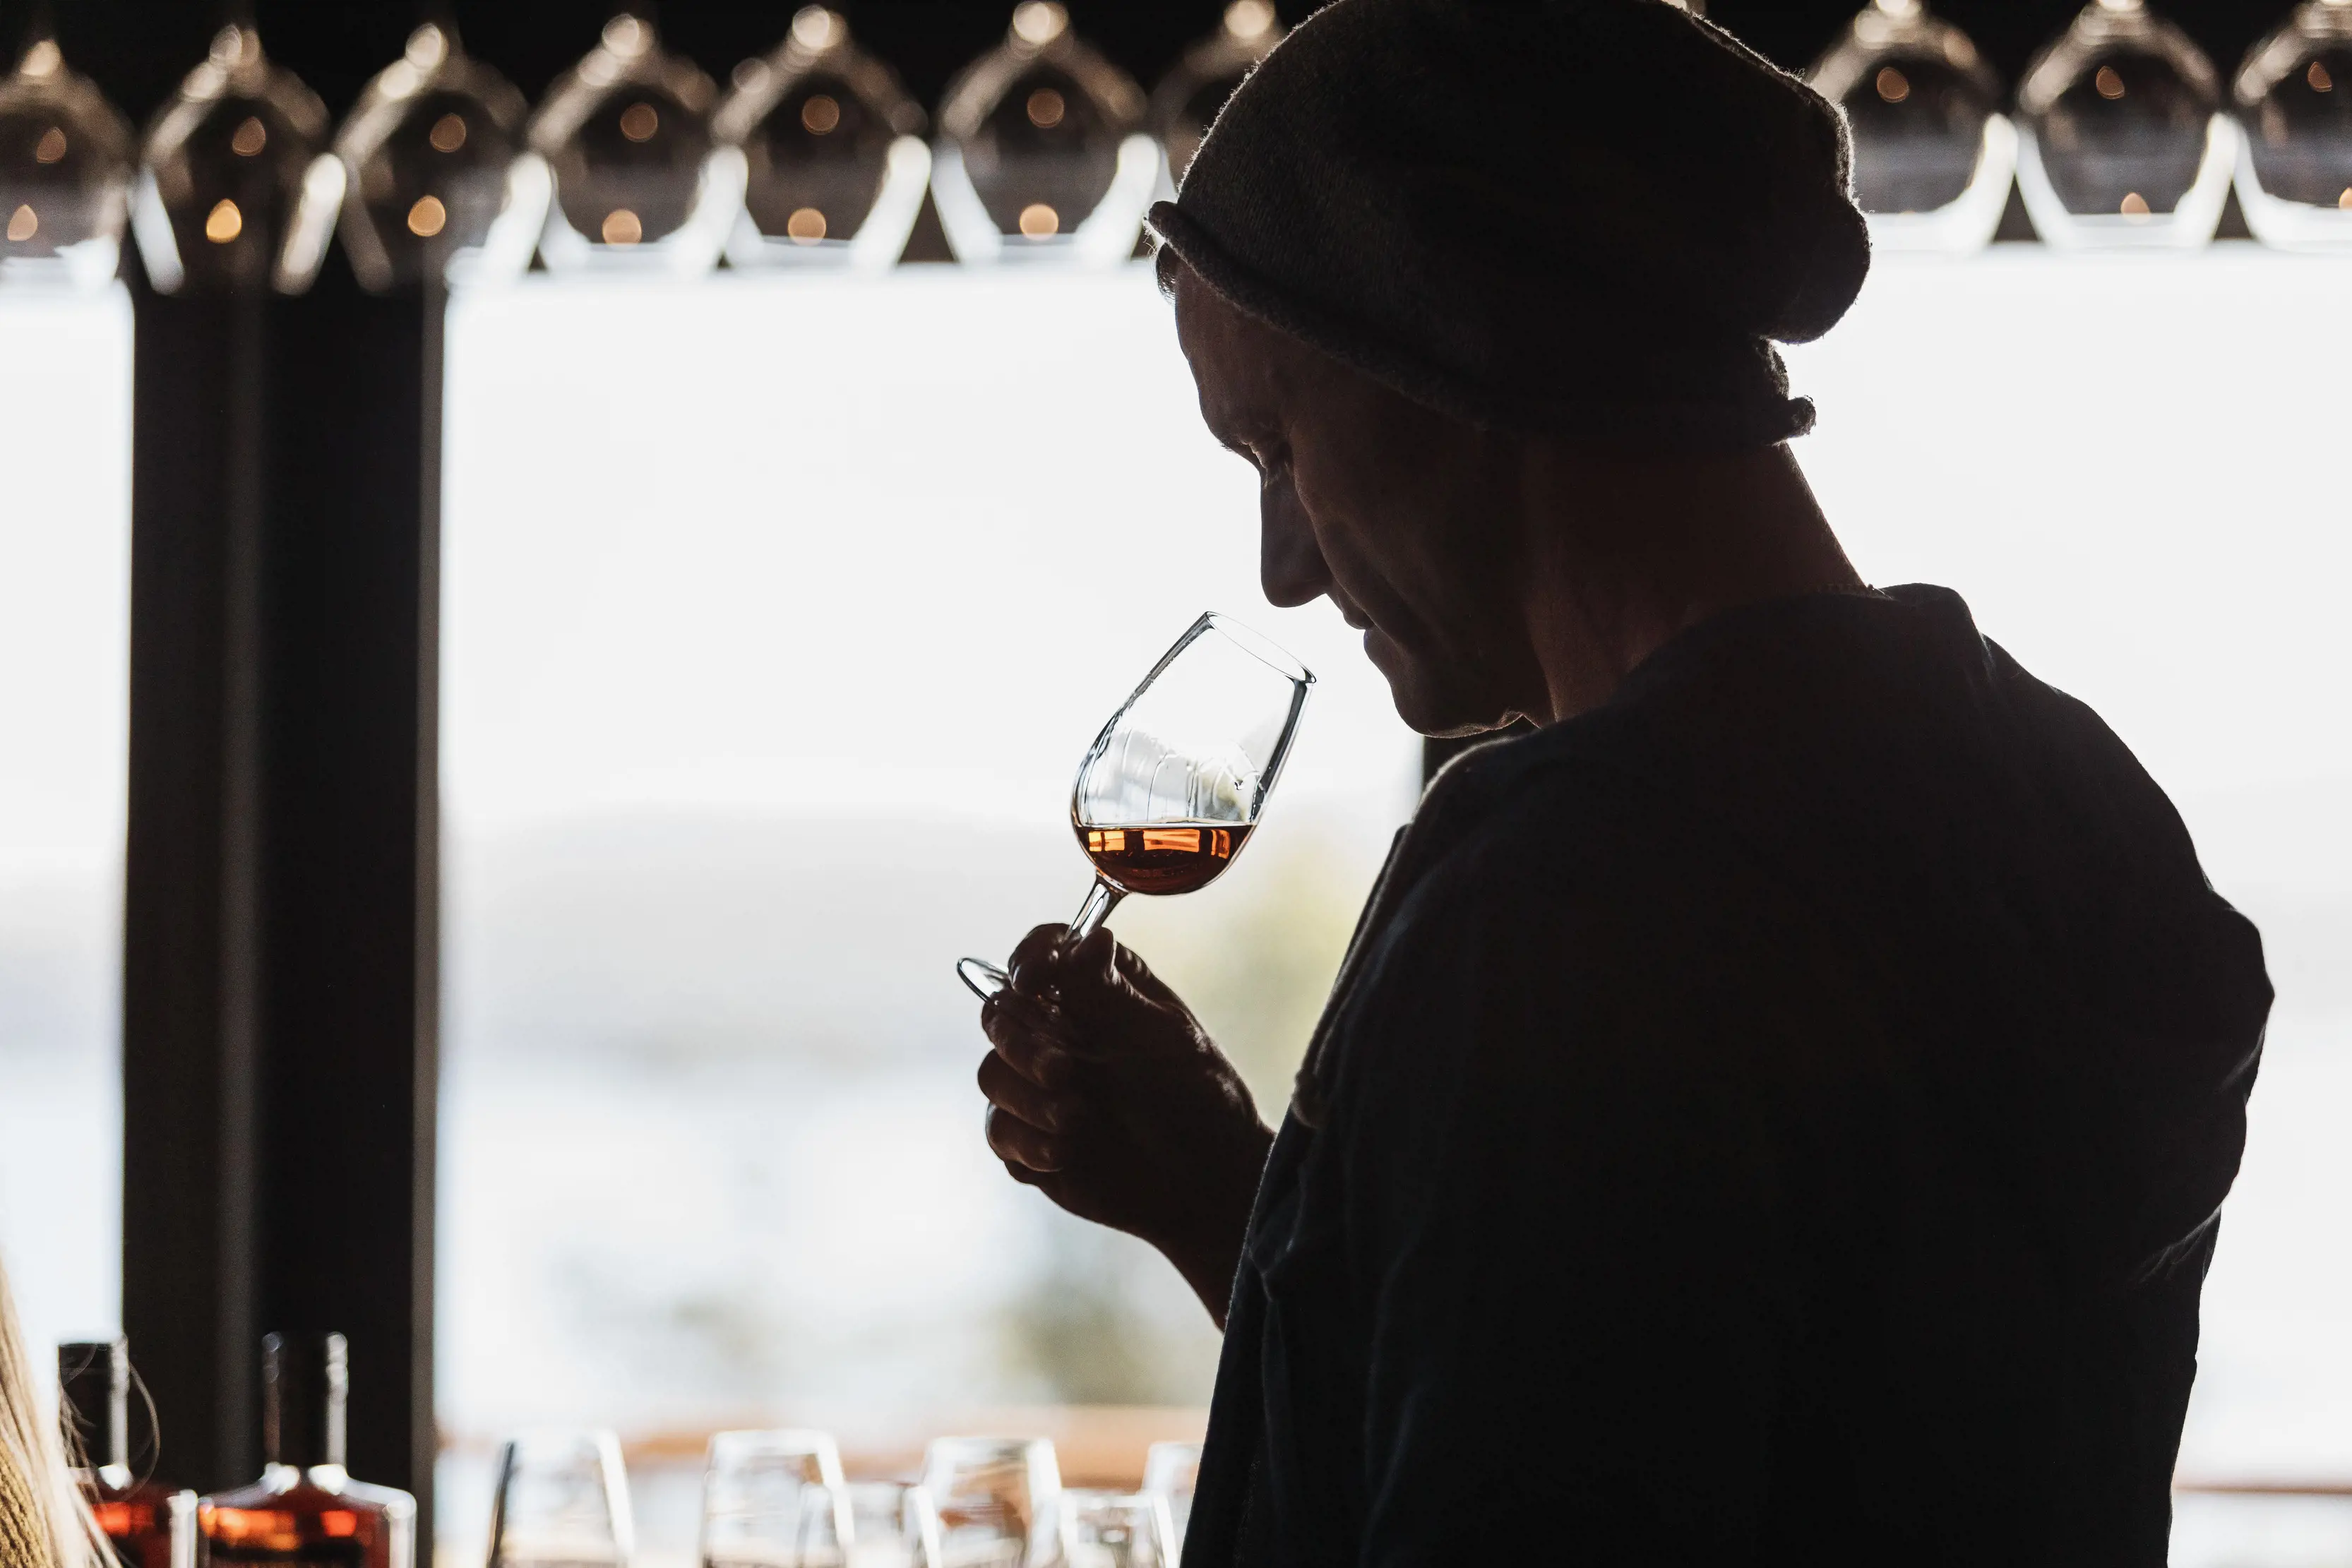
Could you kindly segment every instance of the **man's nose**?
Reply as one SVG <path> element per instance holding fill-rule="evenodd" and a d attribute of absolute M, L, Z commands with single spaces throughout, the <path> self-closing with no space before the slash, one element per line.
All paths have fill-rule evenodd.
<path fill-rule="evenodd" d="M 1266 487 L 1261 497 L 1261 581 L 1265 599 L 1276 607 L 1288 608 L 1307 604 L 1330 589 L 1331 580 L 1315 536 L 1294 491 L 1286 485 Z"/>

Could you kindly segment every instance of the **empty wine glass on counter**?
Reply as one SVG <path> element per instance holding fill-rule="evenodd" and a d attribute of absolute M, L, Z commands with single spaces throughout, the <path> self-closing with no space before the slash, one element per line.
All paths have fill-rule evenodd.
<path fill-rule="evenodd" d="M 501 1447 L 491 1523 L 488 1568 L 626 1568 L 634 1551 L 634 1531 L 625 1468 L 616 1435 L 607 1430 L 545 1428 L 518 1434 Z"/>
<path fill-rule="evenodd" d="M 56 41 L 43 34 L 26 49 L 13 74 L 0 80 L 0 283 L 60 284 L 80 289 L 101 288 L 115 278 L 134 167 L 133 137 L 130 125 L 89 80 L 68 68 Z"/>
<path fill-rule="evenodd" d="M 1181 1554 L 1196 1486 L 1202 1446 L 1194 1442 L 1163 1441 L 1151 1444 L 1147 1453 L 1142 1490 L 1163 1500 L 1167 1511 L 1171 1557 Z"/>
<path fill-rule="evenodd" d="M 1049 1568 L 1064 1559 L 1062 1491 L 1054 1446 L 1047 1439 L 950 1436 L 932 1440 L 927 1451 L 922 1484 L 938 1513 L 939 1568 Z"/>
<path fill-rule="evenodd" d="M 722 146 L 740 147 L 746 162 L 745 202 L 727 241 L 726 256 L 732 267 L 846 265 L 865 269 L 886 268 L 898 261 L 920 208 L 932 155 L 919 133 L 926 118 L 887 66 L 855 45 L 845 18 L 824 5 L 807 5 L 796 14 L 785 41 L 764 57 L 745 61 L 734 71 L 734 86 L 713 118 L 713 132 Z"/>
<path fill-rule="evenodd" d="M 1069 1490 L 1063 1494 L 1066 1520 L 1068 1568 L 1176 1568 L 1177 1553 L 1164 1498 L 1147 1492 L 1130 1493 L 1089 1490 Z"/>
<path fill-rule="evenodd" d="M 938 1514 L 928 1490 L 919 1484 L 888 1481 L 852 1483 L 847 1490 L 853 1533 L 848 1557 L 851 1568 L 940 1568 L 942 1554 Z"/>
<path fill-rule="evenodd" d="M 1081 761 L 1072 793 L 1071 821 L 1080 847 L 1096 867 L 1096 881 L 1070 925 L 1069 942 L 1084 942 L 1127 894 L 1173 894 L 1196 891 L 1227 871 L 1255 827 L 1292 745 L 1315 676 L 1279 647 L 1228 617 L 1208 612 L 1196 621 L 1166 653 L 1104 727 Z M 958 964 L 958 974 L 983 999 L 1010 984 L 1005 969 L 969 956 Z"/>
<path fill-rule="evenodd" d="M 1949 254 L 1971 253 L 1990 242 L 2006 203 L 2015 167 L 2017 139 L 2013 124 L 2000 111 L 2001 82 L 1965 33 L 1929 14 L 1920 0 L 1873 0 L 1810 74 L 1814 88 L 1844 110 L 1853 132 L 1854 199 L 1864 212 L 1877 249 Z"/>
<path fill-rule="evenodd" d="M 2251 50 L 2233 85 L 2242 128 L 2236 185 L 2250 229 L 2263 242 L 2281 248 L 2324 250 L 2352 248 L 2352 0 L 2306 0 L 2280 28 Z"/>
<path fill-rule="evenodd" d="M 855 1529 L 836 1445 L 831 1436 L 815 1430 L 723 1431 L 711 1437 L 705 1473 L 698 1552 L 702 1568 L 840 1568 Z"/>
<path fill-rule="evenodd" d="M 1087 267 L 1113 267 L 1131 256 L 1160 168 L 1159 146 L 1141 130 L 1147 104 L 1143 93 L 1120 69 L 1073 35 L 1066 8 L 1053 0 L 1027 0 L 1015 8 L 1005 41 L 961 72 L 940 104 L 932 175 L 933 197 L 950 247 L 965 264 L 1055 261 Z"/>
<path fill-rule="evenodd" d="M 2029 69 L 2020 88 L 2019 189 L 2038 233 L 2046 243 L 2066 249 L 2191 248 L 2210 243 L 2227 199 L 2238 134 L 2234 122 L 2221 113 L 2220 83 L 2210 61 L 2178 27 L 2150 13 L 2143 0 L 2093 0 Z"/>

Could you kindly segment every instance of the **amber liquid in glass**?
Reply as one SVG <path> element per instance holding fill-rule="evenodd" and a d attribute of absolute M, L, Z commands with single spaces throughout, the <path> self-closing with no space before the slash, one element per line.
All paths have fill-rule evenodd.
<path fill-rule="evenodd" d="M 338 1466 L 315 1466 L 306 1471 L 273 1463 L 257 1483 L 205 1499 L 199 1508 L 199 1523 L 209 1563 L 266 1563 L 286 1568 L 412 1568 L 414 1503 L 406 1493 L 348 1479 Z"/>
<path fill-rule="evenodd" d="M 1205 885 L 1227 869 L 1253 830 L 1250 825 L 1201 823 L 1121 827 L 1076 827 L 1079 842 L 1101 875 L 1123 893 L 1160 895 L 1190 893 Z"/>

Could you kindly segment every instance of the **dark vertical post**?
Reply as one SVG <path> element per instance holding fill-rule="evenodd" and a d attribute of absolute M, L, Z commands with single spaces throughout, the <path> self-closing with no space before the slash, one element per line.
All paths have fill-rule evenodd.
<path fill-rule="evenodd" d="M 429 938 L 435 893 L 432 654 L 428 593 L 437 546 L 438 303 L 417 292 L 372 298 L 337 265 L 307 297 L 275 302 L 269 413 L 276 446 L 264 537 L 268 601 L 264 924 L 266 953 L 260 1310 L 268 1327 L 345 1333 L 352 1363 L 350 1453 L 355 1474 L 428 1494 L 433 1454 L 431 1352 L 436 1003 Z"/>
<path fill-rule="evenodd" d="M 436 1115 L 436 657 L 441 300 L 419 295 L 373 298 L 338 264 L 302 298 L 205 300 L 136 295 L 131 798 L 126 908 L 124 1314 L 134 1356 L 158 1398 L 163 1470 L 199 1488 L 247 1478 L 257 1468 L 257 1343 L 266 1330 L 343 1332 L 352 1345 L 351 1458 L 355 1474 L 416 1491 L 431 1542 L 433 1187 Z"/>
<path fill-rule="evenodd" d="M 253 1360 L 257 1337 L 259 924 L 262 638 L 259 571 L 267 320 L 259 301 L 159 298 L 135 280 L 130 779 L 124 925 L 123 1049 L 123 1318 L 135 1359 L 158 1404 L 164 1474 L 196 1486 L 212 1487 L 257 1468 Z"/>

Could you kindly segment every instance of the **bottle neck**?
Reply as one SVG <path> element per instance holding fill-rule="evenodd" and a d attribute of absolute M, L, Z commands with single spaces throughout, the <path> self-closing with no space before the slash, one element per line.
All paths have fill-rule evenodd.
<path fill-rule="evenodd" d="M 345 1465 L 348 1385 L 344 1347 L 341 1335 L 271 1335 L 264 1347 L 263 1448 L 267 1461 L 307 1471 L 318 1467 L 341 1467 Z"/>
<path fill-rule="evenodd" d="M 68 1453 L 93 1472 L 128 1467 L 128 1406 L 129 1367 L 126 1344 L 119 1341 L 70 1343 L 59 1345 L 60 1414 L 69 1439 Z"/>

